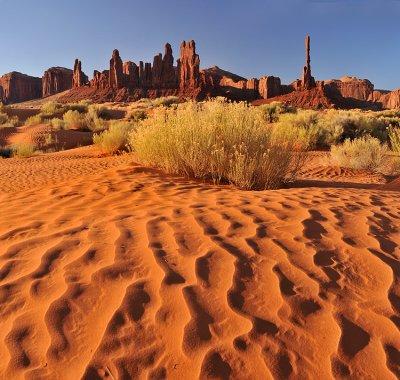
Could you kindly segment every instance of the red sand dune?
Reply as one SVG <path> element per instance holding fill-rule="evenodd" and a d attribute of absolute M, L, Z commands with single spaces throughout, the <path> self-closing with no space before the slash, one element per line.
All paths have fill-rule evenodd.
<path fill-rule="evenodd" d="M 378 184 L 375 189 L 299 188 L 248 193 L 229 187 L 219 187 L 167 176 L 131 163 L 132 156 L 100 158 L 92 147 L 35 157 L 24 160 L 0 160 L 0 298 L 0 379 L 229 379 L 311 379 L 315 378 L 396 379 L 400 374 L 400 249 L 400 204 L 398 192 L 385 190 Z"/>

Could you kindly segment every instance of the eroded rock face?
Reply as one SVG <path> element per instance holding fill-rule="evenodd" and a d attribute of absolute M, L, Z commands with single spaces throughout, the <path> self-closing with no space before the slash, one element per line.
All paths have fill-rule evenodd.
<path fill-rule="evenodd" d="M 124 84 L 125 87 L 131 88 L 135 88 L 139 86 L 139 69 L 137 65 L 133 62 L 129 61 L 123 63 Z"/>
<path fill-rule="evenodd" d="M 85 86 L 88 82 L 88 76 L 82 71 L 81 62 L 80 60 L 76 59 L 75 61 L 73 73 L 72 86 L 73 88 L 77 88 L 83 86 Z"/>
<path fill-rule="evenodd" d="M 400 109 L 400 89 L 395 90 L 390 92 L 388 91 L 374 91 L 370 97 L 370 100 L 377 103 L 381 104 L 382 107 L 388 109 Z"/>
<path fill-rule="evenodd" d="M 181 91 L 193 90 L 199 87 L 200 83 L 200 59 L 198 54 L 196 54 L 196 46 L 194 40 L 188 42 L 184 41 L 181 43 L 180 50 L 180 57 L 178 61 L 179 85 Z"/>
<path fill-rule="evenodd" d="M 113 53 L 112 57 L 110 61 L 109 82 L 109 87 L 113 89 L 119 89 L 123 88 L 124 84 L 123 65 L 122 61 L 120 57 L 119 52 L 116 48 L 113 52 Z"/>
<path fill-rule="evenodd" d="M 164 55 L 162 63 L 162 76 L 161 78 L 162 86 L 166 88 L 172 88 L 177 86 L 177 81 L 176 70 L 174 66 L 174 60 L 172 52 L 172 48 L 170 44 L 166 42 L 165 46 Z"/>
<path fill-rule="evenodd" d="M 281 82 L 280 78 L 279 77 L 269 76 L 260 77 L 258 89 L 259 95 L 261 98 L 266 99 L 272 98 L 277 96 L 282 95 Z"/>
<path fill-rule="evenodd" d="M 72 85 L 73 71 L 69 69 L 61 67 L 53 67 L 46 70 L 42 78 L 42 96 L 44 97 L 49 96 L 71 89 Z"/>
<path fill-rule="evenodd" d="M 333 94 L 337 93 L 346 98 L 351 98 L 359 100 L 367 101 L 371 98 L 374 91 L 374 87 L 372 83 L 368 80 L 364 79 L 358 79 L 354 77 L 344 77 L 339 80 L 329 80 L 324 82 L 324 88 L 329 92 Z"/>
<path fill-rule="evenodd" d="M 0 101 L 4 103 L 14 103 L 26 101 L 36 99 L 42 97 L 42 79 L 17 72 L 12 72 L 2 76 L 0 79 Z"/>

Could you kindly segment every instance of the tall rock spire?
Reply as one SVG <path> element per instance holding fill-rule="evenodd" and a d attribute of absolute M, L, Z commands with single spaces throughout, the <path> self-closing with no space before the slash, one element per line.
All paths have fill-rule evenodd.
<path fill-rule="evenodd" d="M 308 90 L 316 87 L 316 84 L 314 79 L 311 74 L 311 68 L 310 61 L 311 63 L 310 54 L 310 36 L 306 36 L 305 40 L 306 50 L 306 65 L 303 70 L 303 73 L 301 86 L 303 90 Z"/>

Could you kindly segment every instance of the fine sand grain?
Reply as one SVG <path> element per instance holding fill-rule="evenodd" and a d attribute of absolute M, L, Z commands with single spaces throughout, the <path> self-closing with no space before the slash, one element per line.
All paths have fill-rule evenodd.
<path fill-rule="evenodd" d="M 352 187 L 336 188 L 333 181 L 325 187 L 293 188 L 274 191 L 244 192 L 228 186 L 220 187 L 163 175 L 156 171 L 133 164 L 131 155 L 100 158 L 92 147 L 28 158 L 0 160 L 0 379 L 269 379 L 395 379 L 400 376 L 400 183 L 386 187 L 375 183 L 373 189 Z"/>

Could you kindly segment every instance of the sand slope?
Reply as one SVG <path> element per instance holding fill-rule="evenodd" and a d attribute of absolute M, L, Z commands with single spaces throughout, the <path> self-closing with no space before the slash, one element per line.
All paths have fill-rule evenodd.
<path fill-rule="evenodd" d="M 0 160 L 0 379 L 229 379 L 341 379 L 394 379 L 400 375 L 400 204 L 398 192 L 375 189 L 298 188 L 264 192 L 246 192 L 227 187 L 223 188 L 160 175 L 157 171 L 131 164 L 131 157 L 99 158 L 88 148 L 36 157 L 26 160 Z"/>

